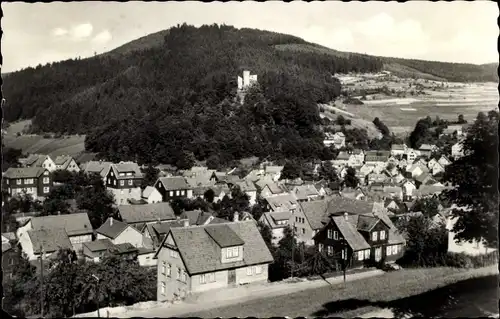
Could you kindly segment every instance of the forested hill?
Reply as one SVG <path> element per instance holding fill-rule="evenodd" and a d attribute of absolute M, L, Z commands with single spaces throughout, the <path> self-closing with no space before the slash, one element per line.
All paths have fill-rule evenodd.
<path fill-rule="evenodd" d="M 2 91 L 6 100 L 4 115 L 7 121 L 33 117 L 33 130 L 38 131 L 87 134 L 86 146 L 88 150 L 99 152 L 111 160 L 133 159 L 143 162 L 184 163 L 217 155 L 222 162 L 250 155 L 285 157 L 301 157 L 316 156 L 323 151 L 321 136 L 317 129 L 319 118 L 316 102 L 329 102 L 340 93 L 340 83 L 333 75 L 337 73 L 380 71 L 386 62 L 381 58 L 357 54 L 340 53 L 320 47 L 293 36 L 258 30 L 214 25 L 197 28 L 185 24 L 131 42 L 106 54 L 86 59 L 70 60 L 11 73 L 4 80 Z M 236 101 L 236 78 L 245 68 L 258 76 L 261 90 L 248 95 L 242 108 Z M 283 46 L 288 47 L 313 46 L 319 50 L 290 50 L 276 49 Z"/>

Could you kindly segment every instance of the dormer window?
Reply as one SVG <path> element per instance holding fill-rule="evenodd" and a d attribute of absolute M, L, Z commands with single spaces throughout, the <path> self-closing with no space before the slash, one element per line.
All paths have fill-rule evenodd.
<path fill-rule="evenodd" d="M 332 229 L 328 229 L 327 232 L 327 237 L 328 239 L 332 239 L 333 235 L 333 231 Z"/>
<path fill-rule="evenodd" d="M 129 173 L 126 173 L 127 176 L 132 176 L 132 172 L 127 172 Z"/>
<path fill-rule="evenodd" d="M 119 173 L 119 176 L 125 176 L 125 173 Z"/>
<path fill-rule="evenodd" d="M 334 240 L 338 240 L 338 232 L 337 231 L 333 231 L 333 238 Z"/>
<path fill-rule="evenodd" d="M 239 251 L 238 247 L 228 247 L 226 251 L 226 257 L 229 258 L 235 258 L 239 256 Z"/>
<path fill-rule="evenodd" d="M 373 232 L 372 235 L 372 241 L 377 241 L 378 239 L 378 232 Z"/>
<path fill-rule="evenodd" d="M 385 231 L 380 231 L 380 240 L 385 240 L 386 236 L 386 235 Z"/>

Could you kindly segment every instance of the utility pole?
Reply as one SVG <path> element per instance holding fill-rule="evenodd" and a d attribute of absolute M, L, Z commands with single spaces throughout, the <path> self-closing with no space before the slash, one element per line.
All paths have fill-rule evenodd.
<path fill-rule="evenodd" d="M 295 244 L 294 246 L 295 236 L 295 219 L 294 220 L 293 218 L 292 231 L 292 248 L 291 261 L 292 259 L 291 268 L 291 278 L 293 278 L 294 272 L 294 252 Z M 295 218 L 294 211 L 293 209 L 292 212 L 292 216 Z"/>
<path fill-rule="evenodd" d="M 97 284 L 96 287 L 96 292 L 97 306 L 97 310 L 98 318 L 100 318 L 100 314 L 99 295 L 99 279 L 96 275 L 92 274 L 92 276 L 95 280 L 96 279 Z"/>
<path fill-rule="evenodd" d="M 44 315 L 44 291 L 43 271 L 43 257 L 44 253 L 43 249 L 43 245 L 41 243 L 40 248 L 41 253 L 40 260 L 41 278 L 40 277 L 41 283 L 41 316 L 43 319 Z"/>

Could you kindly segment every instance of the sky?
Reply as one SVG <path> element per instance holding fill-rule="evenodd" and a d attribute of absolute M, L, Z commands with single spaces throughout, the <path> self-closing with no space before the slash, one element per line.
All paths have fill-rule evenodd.
<path fill-rule="evenodd" d="M 498 62 L 497 40 L 499 31 L 497 26 L 498 8 L 495 2 L 485 1 L 466 2 L 462 1 L 442 2 L 413 1 L 404 3 L 390 2 L 340 2 L 334 1 L 309 3 L 297 1 L 291 3 L 277 2 L 217 2 L 207 3 L 190 1 L 178 2 L 88 2 L 57 3 L 2 3 L 3 15 L 1 23 L 3 34 L 1 45 L 3 59 L 2 72 L 10 72 L 31 66 L 78 57 L 83 58 L 108 51 L 137 38 L 183 23 L 199 26 L 204 24 L 223 23 L 239 28 L 246 27 L 291 34 L 333 49 L 377 55 L 451 62 L 483 63 Z"/>

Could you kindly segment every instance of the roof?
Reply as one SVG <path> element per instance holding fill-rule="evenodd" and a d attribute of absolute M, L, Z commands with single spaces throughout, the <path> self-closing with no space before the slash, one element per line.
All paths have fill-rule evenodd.
<path fill-rule="evenodd" d="M 159 202 L 161 203 L 156 203 L 140 205 L 119 205 L 118 210 L 123 221 L 130 224 L 135 223 L 147 222 L 161 220 L 170 220 L 175 219 L 175 215 L 173 210 L 171 206 L 168 202 Z"/>
<path fill-rule="evenodd" d="M 184 177 L 176 176 L 172 176 L 174 177 L 160 177 L 159 180 L 163 185 L 163 186 L 167 191 L 174 190 L 178 190 L 191 189 L 191 188 L 186 181 Z"/>
<path fill-rule="evenodd" d="M 285 220 L 289 220 L 291 213 L 289 212 L 272 212 L 268 213 L 271 218 L 276 221 Z"/>
<path fill-rule="evenodd" d="M 379 222 L 379 218 L 377 218 L 373 216 L 363 215 L 359 215 L 358 219 L 357 228 L 358 230 L 365 231 L 369 231 Z"/>
<path fill-rule="evenodd" d="M 216 174 L 218 182 L 222 182 L 230 184 L 236 184 L 242 181 L 237 175 L 232 175 L 224 173 L 221 173 L 217 172 Z"/>
<path fill-rule="evenodd" d="M 155 192 L 155 188 L 151 186 L 147 186 L 143 191 L 142 197 L 148 198 L 153 192 L 154 190 Z"/>
<path fill-rule="evenodd" d="M 202 225 L 210 218 L 214 216 L 210 213 L 201 211 L 202 210 L 194 210 L 192 211 L 187 211 L 183 212 L 183 216 L 189 220 L 189 224 L 192 225 Z"/>
<path fill-rule="evenodd" d="M 350 156 L 347 152 L 342 151 L 340 152 L 339 153 L 335 159 L 336 160 L 349 160 Z"/>
<path fill-rule="evenodd" d="M 419 181 L 417 182 L 423 183 L 428 177 L 432 177 L 431 176 L 428 172 L 423 172 L 423 173 L 419 175 L 414 177 L 414 180 Z"/>
<path fill-rule="evenodd" d="M 11 244 L 7 242 L 8 243 L 2 243 L 2 253 L 4 253 L 12 248 Z"/>
<path fill-rule="evenodd" d="M 351 216 L 346 220 L 344 216 L 333 216 L 331 219 L 336 225 L 339 230 L 351 248 L 355 251 L 357 251 L 370 248 L 370 245 L 366 241 L 363 236 L 359 233 L 354 225 L 349 220 Z"/>
<path fill-rule="evenodd" d="M 33 250 L 34 254 L 41 253 L 42 248 L 44 252 L 52 252 L 56 251 L 60 249 L 73 249 L 73 247 L 66 232 L 64 228 L 53 228 L 49 229 L 31 230 L 26 232 L 31 240 L 33 246 Z"/>
<path fill-rule="evenodd" d="M 309 196 L 318 196 L 319 192 L 318 191 L 314 185 L 298 185 L 300 186 L 295 186 L 292 191 L 295 197 L 299 200 L 304 200 L 308 199 Z"/>
<path fill-rule="evenodd" d="M 282 224 L 277 224 L 278 221 L 289 220 L 290 216 L 291 218 L 291 214 L 290 212 L 286 212 L 272 213 L 267 212 L 263 214 L 263 216 L 267 221 L 271 229 L 283 228 L 287 227 L 288 223 Z"/>
<path fill-rule="evenodd" d="M 159 223 L 147 224 L 146 226 L 152 238 L 154 246 L 156 247 L 161 244 L 161 243 L 166 235 L 167 235 L 171 228 L 184 227 L 184 220 L 173 220 L 171 221 L 164 221 Z"/>
<path fill-rule="evenodd" d="M 130 243 L 119 243 L 121 244 L 116 244 L 109 248 L 109 251 L 113 254 L 121 255 L 122 254 L 133 253 L 137 253 L 138 251 L 139 250 Z"/>
<path fill-rule="evenodd" d="M 253 265 L 273 262 L 273 258 L 256 225 L 255 221 L 243 221 L 241 222 L 221 224 L 232 230 L 243 243 L 243 260 L 227 263 L 221 263 L 221 250 L 206 230 L 221 227 L 220 225 L 193 226 L 184 228 L 173 228 L 170 232 L 173 238 L 188 272 L 191 275 L 202 273 L 218 271 L 226 269 L 231 269 Z"/>
<path fill-rule="evenodd" d="M 222 248 L 240 246 L 244 244 L 244 241 L 226 224 L 221 224 L 219 225 L 205 228 L 205 230 L 212 239 Z"/>
<path fill-rule="evenodd" d="M 346 212 L 356 214 L 371 214 L 373 210 L 373 202 L 359 200 L 355 200 L 339 197 L 331 197 L 331 198 L 323 200 L 312 201 L 300 203 L 300 205 L 312 228 L 313 229 L 319 229 L 323 227 L 323 221 L 325 216 Z"/>
<path fill-rule="evenodd" d="M 12 168 L 7 169 L 7 171 L 3 173 L 3 177 L 12 179 L 13 178 L 37 178 L 41 176 L 46 170 L 45 168 L 39 167 L 30 167 L 16 168 L 10 167 Z"/>
<path fill-rule="evenodd" d="M 130 178 L 130 176 L 126 176 L 127 173 L 132 173 L 133 178 L 142 178 L 143 175 L 137 163 L 131 162 L 121 162 L 116 164 L 112 164 L 111 167 L 117 179 L 125 179 Z M 126 174 L 124 175 L 119 175 L 121 174 Z"/>
<path fill-rule="evenodd" d="M 68 236 L 72 236 L 88 234 L 93 233 L 93 229 L 89 219 L 87 213 L 77 213 L 73 214 L 54 215 L 35 217 L 31 218 L 32 230 L 51 229 L 60 228 L 65 229 Z"/>
<path fill-rule="evenodd" d="M 391 149 L 392 150 L 403 150 L 405 149 L 405 145 L 403 144 L 392 144 Z"/>
<path fill-rule="evenodd" d="M 106 238 L 107 239 L 99 239 L 94 241 L 88 242 L 83 243 L 83 245 L 87 247 L 91 252 L 97 252 L 106 250 L 114 245 L 110 240 Z"/>
<path fill-rule="evenodd" d="M 0 234 L 3 236 L 1 237 L 3 237 L 10 241 L 15 241 L 17 240 L 16 233 L 12 232 L 4 232 Z"/>
<path fill-rule="evenodd" d="M 240 187 L 241 191 L 245 192 L 249 192 L 256 191 L 257 189 L 254 183 L 250 181 L 246 180 L 238 182 L 235 184 L 238 185 Z"/>
<path fill-rule="evenodd" d="M 386 162 L 388 160 L 389 156 L 380 156 L 366 155 L 365 158 L 365 162 Z"/>
<path fill-rule="evenodd" d="M 430 151 L 432 150 L 436 147 L 435 145 L 427 144 L 422 144 L 419 149 L 420 150 L 426 150 Z"/>
<path fill-rule="evenodd" d="M 284 166 L 266 166 L 265 169 L 265 173 L 268 174 L 276 174 L 281 173 L 282 169 L 283 171 Z"/>
<path fill-rule="evenodd" d="M 89 161 L 82 167 L 86 173 L 96 173 L 101 175 L 101 177 L 105 177 L 108 171 L 112 164 L 111 162 L 99 161 Z"/>
<path fill-rule="evenodd" d="M 425 196 L 429 195 L 438 194 L 445 190 L 450 189 L 450 187 L 443 186 L 427 185 L 422 185 L 415 191 L 417 196 Z"/>
<path fill-rule="evenodd" d="M 297 202 L 293 196 L 287 193 L 283 193 L 285 194 L 282 194 L 265 198 L 269 205 L 273 211 L 279 210 L 283 211 L 284 210 L 288 210 L 296 208 Z"/>
<path fill-rule="evenodd" d="M 55 158 L 54 163 L 57 165 L 62 165 L 66 166 L 69 165 L 69 164 L 73 158 L 71 156 L 67 155 L 60 155 Z"/>
<path fill-rule="evenodd" d="M 80 164 L 84 163 L 89 162 L 95 159 L 97 155 L 97 153 L 93 153 L 83 152 L 75 158 L 75 161 Z"/>
<path fill-rule="evenodd" d="M 120 235 L 129 225 L 121 221 L 112 218 L 108 218 L 105 223 L 100 226 L 96 231 L 98 233 L 110 238 L 114 239 Z"/>

